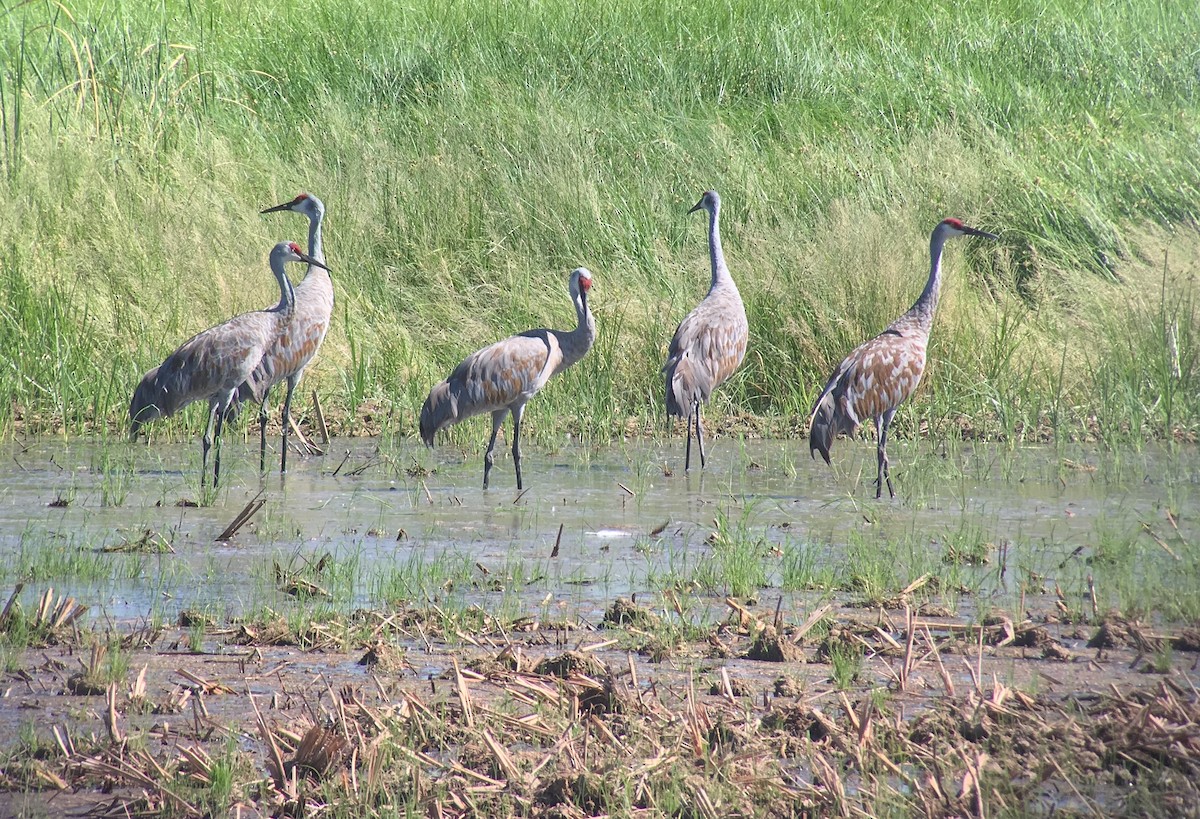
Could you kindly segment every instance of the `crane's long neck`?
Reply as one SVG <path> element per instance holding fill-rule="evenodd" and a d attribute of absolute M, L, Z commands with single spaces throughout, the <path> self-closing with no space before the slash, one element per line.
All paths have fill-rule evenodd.
<path fill-rule="evenodd" d="M 324 213 L 323 209 L 317 209 L 309 215 L 310 223 L 308 241 L 308 254 L 318 261 L 324 263 L 325 259 L 323 252 L 322 237 L 322 232 L 321 232 Z M 319 270 L 322 268 L 314 268 L 310 265 L 310 271 L 314 269 Z"/>
<path fill-rule="evenodd" d="M 575 329 L 563 335 L 560 340 L 564 358 L 564 368 L 574 363 L 580 359 L 589 351 L 595 340 L 595 322 L 588 303 L 586 291 L 580 291 L 578 295 L 574 297 L 574 302 L 577 313 L 577 325 Z"/>
<path fill-rule="evenodd" d="M 922 327 L 927 332 L 931 328 L 934 315 L 939 301 L 941 281 L 941 262 L 943 249 L 947 236 L 942 230 L 936 229 L 931 236 L 930 247 L 930 270 L 928 279 L 924 289 L 908 313 L 916 317 Z"/>
<path fill-rule="evenodd" d="M 308 265 L 304 277 L 299 283 L 302 304 L 310 306 L 313 304 L 314 293 L 318 294 L 317 299 L 321 300 L 320 294 L 328 294 L 328 298 L 332 299 L 332 286 L 330 276 L 327 269 L 313 265 Z M 324 215 L 324 206 L 314 199 L 312 207 L 304 211 L 310 220 L 308 243 L 308 254 L 317 261 L 324 263 L 325 259 L 322 240 L 322 226 Z"/>
<path fill-rule="evenodd" d="M 273 311 L 290 314 L 295 309 L 295 292 L 292 284 L 286 273 L 285 264 L 280 255 L 272 254 L 270 258 L 270 265 L 280 287 L 280 301 Z"/>
<path fill-rule="evenodd" d="M 720 207 L 716 205 L 710 209 L 709 240 L 710 257 L 712 272 L 710 291 L 720 286 L 726 286 L 736 288 L 726 266 L 721 243 L 719 224 Z"/>

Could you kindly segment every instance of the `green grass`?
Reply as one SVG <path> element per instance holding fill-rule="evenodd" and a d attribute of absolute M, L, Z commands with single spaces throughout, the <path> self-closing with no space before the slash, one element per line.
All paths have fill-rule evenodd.
<path fill-rule="evenodd" d="M 826 565 L 822 558 L 821 550 L 813 544 L 804 542 L 797 543 L 793 542 L 784 546 L 782 555 L 780 585 L 783 590 L 811 590 L 828 589 L 834 585 L 833 568 Z"/>
<path fill-rule="evenodd" d="M 468 554 L 445 551 L 428 558 L 420 550 L 413 550 L 404 561 L 397 560 L 370 574 L 366 581 L 368 598 L 377 604 L 397 606 L 420 605 L 431 600 L 458 599 L 461 595 L 454 594 L 456 587 L 469 588 L 477 571 Z"/>
<path fill-rule="evenodd" d="M 40 530 L 31 524 L 23 533 L 17 550 L 6 573 L 9 579 L 15 580 L 20 579 L 36 583 L 67 578 L 84 582 L 99 582 L 113 578 L 114 565 L 128 562 L 113 555 L 104 554 L 89 543 Z"/>
<path fill-rule="evenodd" d="M 746 300 L 753 336 L 745 367 L 716 395 L 709 419 L 738 411 L 792 425 L 841 356 L 901 312 L 922 288 L 930 228 L 952 213 L 1003 235 L 997 244 L 961 241 L 950 248 L 927 381 L 895 431 L 956 435 L 963 426 L 1016 439 L 1050 431 L 1118 442 L 1197 429 L 1200 405 L 1195 232 L 1200 173 L 1198 18 L 1186 4 L 1001 0 L 970 10 L 932 0 L 901 2 L 615 2 L 584 10 L 569 2 L 378 5 L 310 0 L 299 9 L 258 2 L 218 6 L 30 0 L 11 9 L 0 24 L 0 386 L 0 427 L 76 433 L 120 423 L 137 378 L 196 330 L 273 301 L 264 256 L 274 240 L 304 236 L 299 219 L 259 218 L 258 210 L 310 189 L 328 204 L 326 240 L 339 302 L 323 352 L 307 373 L 337 431 L 354 431 L 365 406 L 397 434 L 411 435 L 424 393 L 469 351 L 516 330 L 573 323 L 564 287 L 568 270 L 583 263 L 597 275 L 592 301 L 600 330 L 595 350 L 529 406 L 531 441 L 570 431 L 605 441 L 629 422 L 661 418 L 659 369 L 673 325 L 703 295 L 708 278 L 703 219 L 683 213 L 708 186 L 723 192 L 725 252 Z M 200 411 L 181 422 L 198 431 Z"/>
<path fill-rule="evenodd" d="M 863 664 L 863 656 L 861 648 L 851 645 L 837 645 L 830 650 L 829 657 L 831 668 L 831 677 L 838 690 L 849 690 L 857 680 L 862 672 Z"/>
<path fill-rule="evenodd" d="M 716 528 L 709 539 L 710 549 L 707 558 L 703 559 L 697 569 L 695 580 L 701 587 L 741 598 L 752 596 L 768 585 L 768 556 L 770 549 L 761 529 L 752 526 L 753 508 L 749 506 L 741 510 L 741 518 L 733 521 L 726 511 L 719 512 L 715 520 Z"/>

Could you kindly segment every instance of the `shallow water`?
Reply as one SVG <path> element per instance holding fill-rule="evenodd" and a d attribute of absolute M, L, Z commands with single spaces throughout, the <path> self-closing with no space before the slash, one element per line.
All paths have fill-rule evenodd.
<path fill-rule="evenodd" d="M 567 441 L 555 450 L 526 446 L 522 462 L 527 491 L 518 493 L 508 455 L 498 457 L 489 491 L 481 490 L 481 454 L 449 446 L 430 451 L 412 442 L 349 439 L 332 441 L 325 457 L 289 457 L 290 474 L 256 475 L 257 446 L 226 445 L 225 484 L 210 507 L 178 506 L 181 500 L 198 500 L 198 446 L 191 442 L 129 445 L 123 442 L 39 441 L 7 445 L 0 460 L 0 558 L 7 586 L 28 579 L 30 594 L 52 585 L 114 620 L 173 616 L 190 607 L 233 616 L 267 605 L 279 611 L 292 601 L 278 589 L 273 567 L 296 570 L 329 553 L 337 568 L 312 579 L 332 592 L 338 610 L 433 599 L 511 612 L 559 613 L 597 620 L 615 597 L 700 596 L 718 609 L 735 570 L 715 557 L 707 539 L 717 529 L 756 557 L 766 578 L 761 593 L 801 606 L 829 594 L 818 588 L 779 591 L 795 582 L 797 560 L 810 578 L 833 580 L 846 600 L 876 579 L 894 591 L 924 574 L 938 575 L 953 607 L 1019 606 L 1023 596 L 1050 593 L 1057 584 L 1070 606 L 1083 606 L 1090 575 L 1101 607 L 1128 605 L 1132 595 L 1154 595 L 1161 585 L 1174 609 L 1194 599 L 1200 484 L 1200 454 L 1195 447 L 1146 447 L 1110 453 L 1093 448 L 896 442 L 891 446 L 896 499 L 874 499 L 874 447 L 868 440 L 838 442 L 834 470 L 809 458 L 804 441 L 717 441 L 709 444 L 707 470 L 682 474 L 682 440 L 646 440 L 594 448 Z M 260 490 L 266 505 L 230 542 L 216 544 L 215 537 Z M 101 553 L 149 531 L 172 546 L 169 554 Z M 963 549 L 987 556 L 984 564 L 946 559 Z"/>

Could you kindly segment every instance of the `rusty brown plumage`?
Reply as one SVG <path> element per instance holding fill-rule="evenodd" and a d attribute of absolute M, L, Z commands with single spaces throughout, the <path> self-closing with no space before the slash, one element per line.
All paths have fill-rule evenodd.
<path fill-rule="evenodd" d="M 709 244 L 711 267 L 711 285 L 706 297 L 680 323 L 671 341 L 664 369 L 667 417 L 684 417 L 687 421 L 687 445 L 684 470 L 690 470 L 692 431 L 694 425 L 702 469 L 705 462 L 700 406 L 708 401 L 713 391 L 736 371 L 744 359 L 748 341 L 748 325 L 744 308 L 738 289 L 726 266 L 721 245 L 719 226 L 720 196 L 710 189 L 688 213 L 703 209 L 709 213 Z"/>
<path fill-rule="evenodd" d="M 209 401 L 209 418 L 202 440 L 202 486 L 206 478 L 208 453 L 213 444 L 214 428 L 217 447 L 214 468 L 214 488 L 219 485 L 220 463 L 220 439 L 224 421 L 242 383 L 253 372 L 267 350 L 286 329 L 293 316 L 295 301 L 293 288 L 286 275 L 284 263 L 300 261 L 320 265 L 293 242 L 279 242 L 268 259 L 281 291 L 280 302 L 273 308 L 241 314 L 191 337 L 159 365 L 146 373 L 133 394 L 130 405 L 131 437 L 136 437 L 144 425 L 160 417 L 168 417 L 196 400 L 205 399 Z"/>
<path fill-rule="evenodd" d="M 855 348 L 840 364 L 831 376 L 810 411 L 810 456 L 819 453 L 829 465 L 832 442 L 838 434 L 853 434 L 866 419 L 874 418 L 877 434 L 877 499 L 886 481 L 890 496 L 895 497 L 886 450 L 888 430 L 899 405 L 915 391 L 924 372 L 927 345 L 940 292 L 941 255 L 945 241 L 953 236 L 970 235 L 996 239 L 995 235 L 965 225 L 957 219 L 945 219 L 932 231 L 930 243 L 931 268 L 925 288 L 913 306 L 878 335 Z"/>
<path fill-rule="evenodd" d="M 457 366 L 448 378 L 433 387 L 422 408 L 419 422 L 421 438 L 431 447 L 437 432 L 474 415 L 492 413 L 492 431 L 484 459 L 483 489 L 488 488 L 497 435 L 507 415 L 511 412 L 514 426 L 512 451 L 518 489 L 523 489 L 520 465 L 520 429 L 525 404 L 555 375 L 578 361 L 590 350 L 595 338 L 595 324 L 587 301 L 593 275 L 586 268 L 576 268 L 569 277 L 569 291 L 577 313 L 577 327 L 570 332 L 548 329 L 535 329 L 497 342 L 470 355 Z"/>

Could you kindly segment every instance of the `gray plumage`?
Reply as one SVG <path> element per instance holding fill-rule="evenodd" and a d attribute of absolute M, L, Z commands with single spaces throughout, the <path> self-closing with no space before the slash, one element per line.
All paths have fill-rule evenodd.
<path fill-rule="evenodd" d="M 711 265 L 711 285 L 706 297 L 680 323 L 672 339 L 664 368 L 667 416 L 686 417 L 688 431 L 685 470 L 690 469 L 692 429 L 694 423 L 702 469 L 705 462 L 700 406 L 708 401 L 712 392 L 735 372 L 744 359 L 748 341 L 748 325 L 743 303 L 736 285 L 727 268 L 722 250 L 719 229 L 720 198 L 713 190 L 704 193 L 699 201 L 688 213 L 703 209 L 709 213 L 709 246 Z"/>
<path fill-rule="evenodd" d="M 145 374 L 133 394 L 130 405 L 131 437 L 135 438 L 145 425 L 159 418 L 168 417 L 194 401 L 204 399 L 209 402 L 209 416 L 202 442 L 202 487 L 206 478 L 208 453 L 213 443 L 214 426 L 217 445 L 213 485 L 218 487 L 220 468 L 220 439 L 225 415 L 235 398 L 239 386 L 253 371 L 268 348 L 286 328 L 294 308 L 294 293 L 285 271 L 284 263 L 299 261 L 317 264 L 293 242 L 279 242 L 270 253 L 269 262 L 280 288 L 280 302 L 273 308 L 245 313 L 194 335 L 156 367 Z"/>
<path fill-rule="evenodd" d="M 492 431 L 484 459 L 483 489 L 488 488 L 497 435 L 507 415 L 511 412 L 514 426 L 512 451 L 518 489 L 523 489 L 520 465 L 520 428 L 525 405 L 552 377 L 581 359 L 591 349 L 595 336 L 595 323 L 587 302 L 593 276 L 586 268 L 576 268 L 569 277 L 569 292 L 577 314 L 577 327 L 573 330 L 534 329 L 499 341 L 470 355 L 457 366 L 448 378 L 434 387 L 423 405 L 420 416 L 420 434 L 426 445 L 431 446 L 438 431 L 472 416 L 484 413 L 492 414 Z"/>
<path fill-rule="evenodd" d="M 287 383 L 282 419 L 281 472 L 286 472 L 291 403 L 294 391 L 306 366 L 317 353 L 330 326 L 334 303 L 332 281 L 325 264 L 321 231 L 325 208 L 320 199 L 308 193 L 301 193 L 291 201 L 265 209 L 261 213 L 288 211 L 300 213 L 309 218 L 308 255 L 317 262 L 309 266 L 304 278 L 294 286 L 295 308 L 289 327 L 268 350 L 253 372 L 239 388 L 237 402 L 252 400 L 260 406 L 260 470 L 265 472 L 267 401 L 271 389 L 283 380 Z"/>
<path fill-rule="evenodd" d="M 930 243 L 931 268 L 925 288 L 913 306 L 878 335 L 855 348 L 835 369 L 810 411 L 810 454 L 814 459 L 818 451 L 829 465 L 832 442 L 838 434 L 853 434 L 864 419 L 874 418 L 877 434 L 877 498 L 881 497 L 884 481 L 894 498 L 886 449 L 888 430 L 899 405 L 916 390 L 925 369 L 927 345 L 940 293 L 942 249 L 946 240 L 954 236 L 972 235 L 995 240 L 997 236 L 965 225 L 957 219 L 945 219 L 932 231 Z"/>

